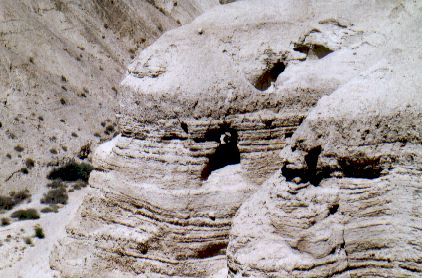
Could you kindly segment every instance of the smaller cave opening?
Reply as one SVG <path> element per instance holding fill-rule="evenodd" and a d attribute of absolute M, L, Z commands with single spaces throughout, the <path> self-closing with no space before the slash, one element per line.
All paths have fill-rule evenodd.
<path fill-rule="evenodd" d="M 308 56 L 314 56 L 318 58 L 318 59 L 322 59 L 323 58 L 334 51 L 331 49 L 322 45 L 314 44 L 309 45 L 299 44 L 295 44 L 293 50 L 304 54 Z"/>
<path fill-rule="evenodd" d="M 308 53 L 310 49 L 308 46 L 296 44 L 294 48 L 292 49 L 295 51 L 308 55 Z"/>
<path fill-rule="evenodd" d="M 197 258 L 201 259 L 210 258 L 219 255 L 224 255 L 228 244 L 227 242 L 212 242 L 208 244 L 201 249 L 197 251 L 196 259 Z"/>
<path fill-rule="evenodd" d="M 304 159 L 307 166 L 307 177 L 310 183 L 314 185 L 319 185 L 322 179 L 321 175 L 317 172 L 317 166 L 318 160 L 322 150 L 321 146 L 317 146 L 309 150 L 309 152 L 305 155 Z"/>
<path fill-rule="evenodd" d="M 373 157 L 373 158 L 361 156 L 355 157 L 344 157 L 339 159 L 338 161 L 342 171 L 345 177 L 354 178 L 359 178 L 372 179 L 379 178 L 383 169 L 380 165 L 380 157 Z"/>
<path fill-rule="evenodd" d="M 187 123 L 183 122 L 180 123 L 182 124 L 180 124 L 183 131 L 188 134 L 189 133 L 189 129 Z"/>
<path fill-rule="evenodd" d="M 288 166 L 290 165 L 285 165 L 282 169 L 282 174 L 286 179 L 288 181 L 292 181 L 294 178 L 299 177 L 302 183 L 310 182 L 313 186 L 318 186 L 322 180 L 330 175 L 330 169 L 317 169 L 317 165 L 319 157 L 322 151 L 322 147 L 318 145 L 314 147 L 308 151 L 304 158 L 306 167 L 300 168 L 292 168 Z"/>
<path fill-rule="evenodd" d="M 263 72 L 259 78 L 257 80 L 255 84 L 255 88 L 261 91 L 265 91 L 266 90 L 270 87 L 272 83 L 276 81 L 279 75 L 285 70 L 286 66 L 285 62 L 281 61 L 277 61 L 279 62 L 274 63 L 270 68 Z"/>
<path fill-rule="evenodd" d="M 324 46 L 320 45 L 313 45 L 312 49 L 312 53 L 317 57 L 319 58 L 317 59 L 321 59 L 323 58 L 329 54 L 333 52 L 334 51 Z"/>
<path fill-rule="evenodd" d="M 330 216 L 331 215 L 333 215 L 338 212 L 339 206 L 339 204 L 336 204 L 332 205 L 329 209 Z"/>
<path fill-rule="evenodd" d="M 285 138 L 291 138 L 293 136 L 293 132 L 286 132 L 285 134 Z"/>
<path fill-rule="evenodd" d="M 238 136 L 236 130 L 232 129 L 228 129 L 227 131 L 213 132 L 210 134 L 211 138 L 215 139 L 216 134 L 220 135 L 216 138 L 219 138 L 217 142 L 219 143 L 214 153 L 208 156 L 208 162 L 203 169 L 201 173 L 201 180 L 207 180 L 211 172 L 229 165 L 240 164 L 240 152 L 237 145 L 238 141 Z"/>

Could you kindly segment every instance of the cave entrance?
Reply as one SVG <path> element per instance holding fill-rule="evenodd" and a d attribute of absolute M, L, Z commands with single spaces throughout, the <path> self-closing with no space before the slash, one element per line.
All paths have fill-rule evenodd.
<path fill-rule="evenodd" d="M 255 88 L 261 91 L 265 91 L 266 90 L 270 87 L 272 83 L 276 81 L 279 75 L 285 70 L 286 66 L 286 65 L 283 61 L 279 61 L 274 64 L 268 69 L 264 72 L 261 75 L 257 80 L 255 84 Z"/>
<path fill-rule="evenodd" d="M 208 162 L 203 169 L 201 175 L 201 180 L 207 180 L 212 171 L 225 167 L 229 165 L 240 164 L 240 152 L 237 145 L 238 141 L 238 135 L 235 129 L 229 129 L 228 130 L 219 132 L 219 136 L 220 135 L 216 141 L 219 143 L 214 153 L 208 156 Z"/>

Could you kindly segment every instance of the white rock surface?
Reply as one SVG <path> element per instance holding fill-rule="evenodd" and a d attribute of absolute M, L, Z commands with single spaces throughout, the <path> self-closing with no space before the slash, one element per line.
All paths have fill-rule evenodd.
<path fill-rule="evenodd" d="M 203 14 L 192 23 L 165 33 L 132 62 L 122 83 L 119 120 L 120 135 L 97 149 L 93 158 L 96 169 L 90 180 L 92 190 L 67 229 L 67 235 L 51 255 L 51 266 L 65 276 L 76 277 L 205 277 L 227 275 L 231 277 L 326 277 L 373 276 L 418 277 L 421 272 L 421 202 L 419 197 L 421 186 L 421 75 L 415 70 L 421 66 L 421 3 L 413 1 L 258 1 L 250 0 L 219 6 Z"/>
<path fill-rule="evenodd" d="M 219 4 L 217 0 L 192 0 L 175 1 L 171 0 L 141 1 L 123 0 L 114 1 L 25 0 L 21 1 L 1 0 L 0 8 L 0 197 L 7 196 L 9 192 L 27 189 L 32 193 L 32 201 L 18 206 L 13 209 L 30 208 L 41 209 L 46 206 L 40 204 L 40 198 L 46 189 L 49 166 L 56 165 L 65 158 L 75 158 L 85 144 L 91 144 L 92 148 L 97 144 L 113 137 L 117 131 L 115 114 L 118 104 L 117 99 L 120 89 L 118 85 L 124 75 L 126 67 L 139 51 L 149 45 L 165 31 L 189 22 L 204 11 Z M 65 226 L 72 219 L 84 196 L 86 191 L 70 193 L 69 203 L 57 213 L 41 214 L 40 220 L 14 221 L 9 225 L 0 227 L 0 277 L 52 277 L 59 274 L 49 268 L 49 258 L 52 247 L 65 233 Z M 34 224 L 40 224 L 46 233 L 46 239 L 33 239 L 33 247 L 24 243 L 25 237 L 34 237 Z M 27 157 L 34 161 L 34 168 L 24 165 Z M 9 217 L 11 212 L 0 210 L 0 218 Z"/>

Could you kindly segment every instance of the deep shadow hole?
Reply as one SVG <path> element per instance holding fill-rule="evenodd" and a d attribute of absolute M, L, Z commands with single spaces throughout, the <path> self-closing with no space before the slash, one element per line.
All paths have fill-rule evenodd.
<path fill-rule="evenodd" d="M 271 83 L 276 81 L 279 75 L 285 70 L 286 66 L 284 62 L 280 61 L 274 64 L 273 64 L 271 68 L 264 72 L 258 79 L 255 84 L 256 89 L 263 91 L 267 90 L 271 85 Z"/>
<path fill-rule="evenodd" d="M 312 49 L 313 54 L 319 58 L 317 59 L 321 59 L 323 58 L 329 54 L 333 52 L 332 50 L 326 47 L 319 45 L 314 45 Z"/>
<path fill-rule="evenodd" d="M 211 172 L 229 165 L 240 164 L 240 152 L 237 145 L 238 137 L 237 132 L 233 129 L 231 129 L 227 132 L 219 132 L 218 138 L 221 138 L 222 134 L 224 137 L 224 143 L 220 143 L 217 147 L 214 153 L 208 157 L 208 162 L 203 169 L 201 173 L 201 180 L 207 180 Z M 212 138 L 213 138 L 217 135 L 213 131 Z"/>

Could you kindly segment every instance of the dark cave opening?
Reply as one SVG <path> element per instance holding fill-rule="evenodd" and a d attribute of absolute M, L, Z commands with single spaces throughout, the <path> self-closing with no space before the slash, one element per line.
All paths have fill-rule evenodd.
<path fill-rule="evenodd" d="M 372 179 L 379 178 L 383 169 L 380 165 L 380 157 L 373 158 L 361 156 L 355 157 L 344 157 L 339 160 L 339 164 L 345 176 L 345 177 L 356 178 L 361 178 Z"/>
<path fill-rule="evenodd" d="M 255 84 L 255 88 L 261 91 L 264 91 L 268 89 L 271 85 L 271 83 L 276 81 L 279 75 L 285 70 L 286 66 L 285 62 L 279 61 L 274 64 L 273 64 L 271 68 L 267 69 L 257 80 Z"/>
<path fill-rule="evenodd" d="M 201 180 L 207 180 L 211 172 L 229 165 L 240 164 L 240 152 L 237 145 L 238 141 L 238 135 L 236 130 L 228 128 L 229 129 L 216 131 L 217 130 L 210 131 L 208 135 L 209 141 L 217 141 L 219 144 L 215 150 L 215 152 L 208 157 L 208 162 L 203 169 L 201 173 Z"/>
<path fill-rule="evenodd" d="M 324 46 L 320 45 L 314 45 L 312 49 L 311 50 L 314 55 L 318 57 L 318 59 L 322 59 L 323 58 L 329 54 L 333 52 L 334 51 Z"/>
<path fill-rule="evenodd" d="M 302 168 L 290 168 L 289 165 L 285 165 L 282 169 L 282 174 L 286 179 L 288 181 L 292 181 L 295 177 L 300 177 L 301 183 L 311 182 L 310 183 L 315 186 L 318 186 L 323 179 L 329 177 L 331 172 L 330 170 L 321 169 L 317 169 L 317 165 L 319 157 L 322 151 L 322 146 L 316 146 L 308 151 L 304 158 L 306 167 Z"/>

